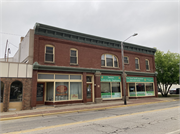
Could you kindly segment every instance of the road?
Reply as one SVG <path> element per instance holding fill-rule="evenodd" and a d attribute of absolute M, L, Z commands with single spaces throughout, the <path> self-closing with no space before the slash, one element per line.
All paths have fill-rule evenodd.
<path fill-rule="evenodd" d="M 180 134 L 180 101 L 171 101 L 173 102 L 168 102 L 152 104 L 124 107 L 117 108 L 97 111 L 93 111 L 76 113 L 63 114 L 50 116 L 40 117 L 27 118 L 14 120 L 0 121 L 1 125 L 1 133 L 10 133 L 16 134 L 20 133 L 33 134 Z"/>

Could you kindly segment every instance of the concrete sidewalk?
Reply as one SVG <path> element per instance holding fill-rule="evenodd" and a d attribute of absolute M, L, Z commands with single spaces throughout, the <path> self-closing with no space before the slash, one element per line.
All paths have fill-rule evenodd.
<path fill-rule="evenodd" d="M 148 98 L 134 99 L 130 99 L 127 101 L 127 105 L 124 105 L 124 101 L 123 100 L 105 101 L 101 102 L 103 103 L 85 103 L 73 104 L 54 106 L 46 106 L 48 105 L 40 106 L 36 107 L 36 109 L 19 111 L 9 112 L 2 112 L 0 115 L 1 121 L 5 120 L 9 120 L 16 119 L 33 117 L 42 116 L 53 115 L 58 114 L 62 114 L 78 112 L 91 111 L 108 109 L 120 107 L 134 106 L 137 105 L 143 105 L 157 103 L 167 102 L 179 100 L 179 97 L 162 97 L 164 98 L 158 97 L 160 98 Z"/>

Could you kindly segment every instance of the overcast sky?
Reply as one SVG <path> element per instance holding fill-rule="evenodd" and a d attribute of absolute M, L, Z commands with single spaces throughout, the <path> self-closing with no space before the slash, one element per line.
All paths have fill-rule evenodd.
<path fill-rule="evenodd" d="M 11 50 L 11 54 L 10 57 L 14 56 L 15 52 L 19 49 L 18 48 L 21 36 L 25 36 L 29 29 L 33 28 L 36 22 L 45 24 L 57 27 L 89 34 L 116 40 L 123 41 L 134 33 L 138 33 L 138 36 L 130 38 L 127 42 L 152 48 L 155 47 L 160 50 L 165 52 L 169 51 L 177 53 L 180 53 L 180 45 L 179 40 L 180 36 L 179 31 L 180 31 L 178 26 L 180 22 L 178 17 L 180 16 L 180 0 L 141 0 L 143 1 L 135 0 L 110 0 L 106 1 L 90 0 L 66 0 L 62 1 L 52 0 L 28 0 L 30 1 L 22 0 L 14 1 L 8 0 L 0 0 L 0 57 L 4 57 L 5 46 L 8 39 L 9 43 L 10 41 L 9 46 Z"/>

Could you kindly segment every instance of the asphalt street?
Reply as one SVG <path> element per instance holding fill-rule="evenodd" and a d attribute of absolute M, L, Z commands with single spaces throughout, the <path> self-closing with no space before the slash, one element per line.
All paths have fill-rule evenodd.
<path fill-rule="evenodd" d="M 152 104 L 133 106 L 110 109 L 95 111 L 84 112 L 64 114 L 50 116 L 27 118 L 14 120 L 0 121 L 1 125 L 1 133 L 9 133 L 13 132 L 15 134 L 21 133 L 34 134 L 93 134 L 150 134 L 154 133 L 159 134 L 180 134 L 180 101 L 171 101 L 173 102 L 168 102 Z"/>

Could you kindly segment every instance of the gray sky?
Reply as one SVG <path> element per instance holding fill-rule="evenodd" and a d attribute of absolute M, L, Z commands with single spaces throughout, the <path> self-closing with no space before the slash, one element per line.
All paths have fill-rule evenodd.
<path fill-rule="evenodd" d="M 5 46 L 7 39 L 12 44 L 9 44 L 11 51 L 10 57 L 14 56 L 15 53 L 18 49 L 19 44 L 21 36 L 25 36 L 29 29 L 33 28 L 36 22 L 84 33 L 98 36 L 122 41 L 124 40 L 134 33 L 138 33 L 138 36 L 130 38 L 127 42 L 152 48 L 155 47 L 160 50 L 165 52 L 169 51 L 177 53 L 180 53 L 179 32 L 180 27 L 178 26 L 180 22 L 180 0 L 141 0 L 143 1 L 135 0 L 110 0 L 106 1 L 91 0 L 63 0 L 65 1 L 59 0 L 60 1 L 54 0 L 17 0 L 0 0 L 0 57 L 4 57 Z"/>

